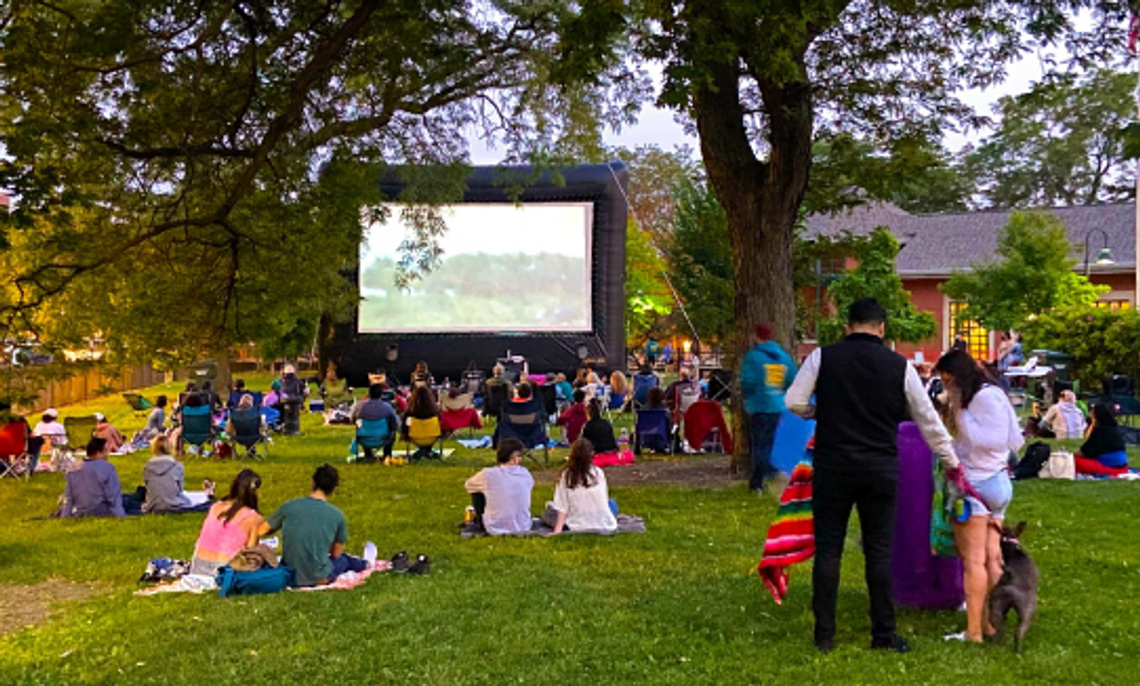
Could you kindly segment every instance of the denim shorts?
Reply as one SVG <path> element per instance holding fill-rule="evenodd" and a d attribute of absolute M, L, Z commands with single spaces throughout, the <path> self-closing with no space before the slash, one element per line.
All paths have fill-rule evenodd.
<path fill-rule="evenodd" d="M 972 486 L 985 501 L 984 503 L 969 495 L 964 496 L 970 505 L 971 516 L 988 516 L 994 519 L 1004 519 L 1006 511 L 1012 498 L 1013 491 L 1011 480 L 1007 471 L 1003 470 L 979 482 L 971 482 Z"/>

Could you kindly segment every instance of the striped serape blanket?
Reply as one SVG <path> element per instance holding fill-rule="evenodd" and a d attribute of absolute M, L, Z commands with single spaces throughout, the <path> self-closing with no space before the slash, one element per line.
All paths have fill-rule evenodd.
<path fill-rule="evenodd" d="M 783 603 L 788 588 L 787 566 L 810 559 L 815 554 L 814 524 L 812 512 L 812 483 L 813 469 L 810 463 L 801 462 L 793 469 L 790 480 L 781 497 L 776 520 L 769 529 L 762 556 L 756 571 L 778 605 Z"/>

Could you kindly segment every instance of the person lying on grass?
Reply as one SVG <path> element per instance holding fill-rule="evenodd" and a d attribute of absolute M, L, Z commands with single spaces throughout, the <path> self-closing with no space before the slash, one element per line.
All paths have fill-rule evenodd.
<path fill-rule="evenodd" d="M 280 530 L 282 535 L 282 562 L 294 570 L 294 585 L 299 587 L 323 585 L 350 571 L 361 572 L 368 567 L 368 561 L 343 553 L 347 537 L 346 521 L 342 511 L 326 501 L 339 486 L 339 475 L 334 466 L 324 464 L 317 468 L 312 477 L 312 490 L 308 496 L 290 500 L 279 507 L 261 527 L 260 534 L 266 535 Z"/>
<path fill-rule="evenodd" d="M 553 502 L 547 503 L 542 519 L 552 530 L 551 535 L 557 535 L 564 531 L 612 533 L 618 528 L 614 512 L 616 507 L 609 498 L 607 483 L 603 470 L 593 464 L 594 452 L 593 445 L 586 439 L 580 438 L 572 444 L 568 459 L 556 483 Z"/>
<path fill-rule="evenodd" d="M 472 504 L 476 513 L 476 520 L 489 535 L 504 535 L 531 531 L 532 521 L 530 507 L 534 479 L 530 472 L 521 465 L 526 447 L 516 438 L 507 438 L 499 441 L 496 466 L 485 468 L 467 480 L 465 486 L 472 497 Z"/>
<path fill-rule="evenodd" d="M 86 446 L 86 457 L 78 467 L 65 475 L 65 488 L 62 505 L 58 515 L 62 517 L 107 516 L 124 517 L 125 513 L 121 491 L 121 485 L 116 469 L 106 458 L 108 453 L 105 439 L 93 437 Z"/>
<path fill-rule="evenodd" d="M 261 477 L 251 469 L 243 469 L 233 480 L 228 495 L 211 507 L 202 526 L 191 565 L 190 574 L 214 577 L 219 568 L 225 565 L 244 548 L 258 545 L 259 531 L 264 521 L 259 512 L 258 501 L 258 492 L 261 485 Z"/>

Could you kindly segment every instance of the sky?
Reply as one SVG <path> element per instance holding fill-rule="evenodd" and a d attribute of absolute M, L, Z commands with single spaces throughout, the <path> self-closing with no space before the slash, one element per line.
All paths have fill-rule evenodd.
<path fill-rule="evenodd" d="M 618 132 L 606 131 L 604 137 L 606 145 L 633 148 L 642 145 L 655 145 L 664 150 L 670 151 L 681 145 L 687 145 L 699 154 L 699 142 L 696 137 L 687 135 L 680 124 L 676 122 L 672 111 L 660 109 L 649 104 L 643 108 L 636 123 Z M 991 108 L 1002 96 L 1023 93 L 1043 74 L 1036 55 L 1029 55 L 1010 66 L 1006 80 L 997 86 L 986 90 L 971 90 L 962 95 L 963 100 L 981 114 L 991 114 Z M 504 151 L 489 148 L 481 141 L 472 139 L 471 144 L 472 162 L 477 165 L 490 165 L 500 163 Z M 973 131 L 969 132 L 952 132 L 945 137 L 944 142 L 950 151 L 957 151 L 968 143 L 977 142 L 986 132 Z M 659 71 L 656 77 L 659 83 Z"/>

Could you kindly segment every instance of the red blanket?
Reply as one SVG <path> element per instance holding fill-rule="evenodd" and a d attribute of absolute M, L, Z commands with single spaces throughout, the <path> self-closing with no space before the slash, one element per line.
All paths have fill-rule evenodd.
<path fill-rule="evenodd" d="M 812 466 L 804 461 L 794 468 L 788 485 L 782 494 L 776 520 L 770 527 L 757 572 L 766 587 L 778 604 L 782 604 L 788 590 L 787 566 L 810 559 L 815 553 L 814 524 L 812 513 Z"/>
<path fill-rule="evenodd" d="M 466 408 L 457 410 L 447 410 L 441 413 L 440 418 L 441 430 L 445 432 L 452 432 L 467 428 L 479 429 L 483 427 L 477 410 L 473 408 Z"/>
<path fill-rule="evenodd" d="M 720 439 L 725 453 L 732 454 L 734 446 L 731 433 L 725 421 L 723 411 L 719 403 L 708 400 L 701 400 L 692 404 L 684 415 L 684 433 L 686 440 L 694 450 L 700 450 L 703 442 L 714 428 L 719 430 Z"/>

